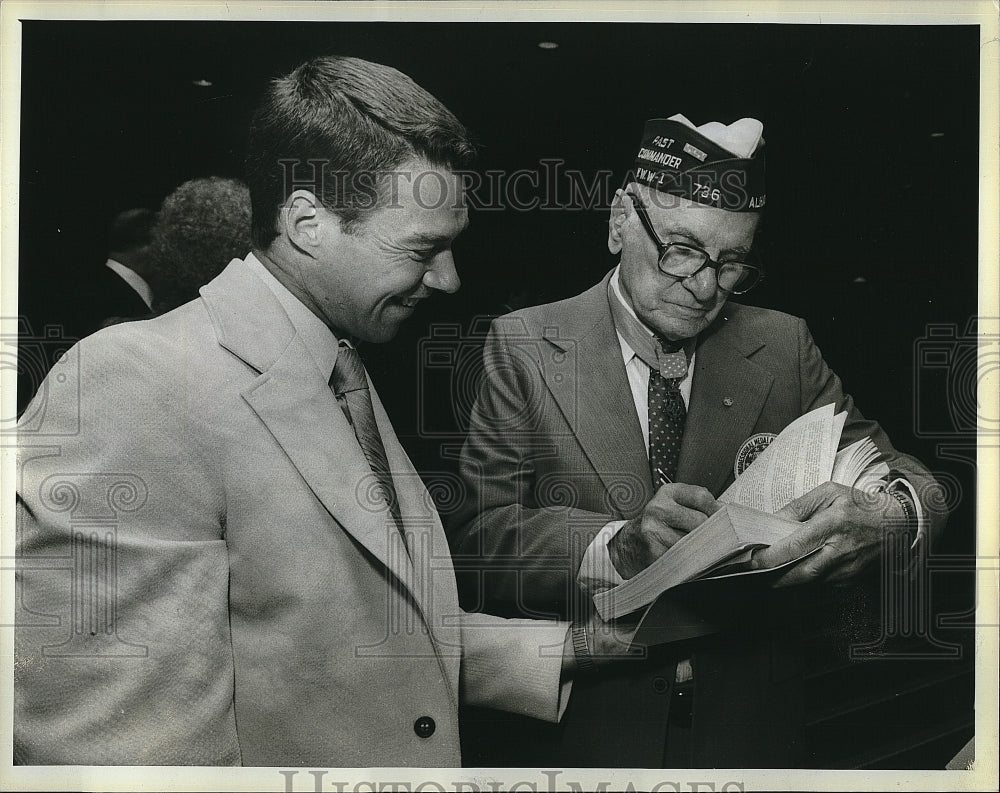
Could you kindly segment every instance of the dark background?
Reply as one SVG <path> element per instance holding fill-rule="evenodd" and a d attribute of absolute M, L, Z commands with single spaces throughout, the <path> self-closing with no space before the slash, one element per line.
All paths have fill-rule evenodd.
<path fill-rule="evenodd" d="M 941 553 L 969 554 L 974 546 L 974 373 L 966 334 L 977 307 L 979 68 L 978 27 L 625 24 L 552 24 L 23 22 L 19 310 L 32 334 L 66 322 L 79 274 L 105 261 L 107 223 L 120 209 L 157 205 L 180 181 L 205 174 L 240 176 L 246 129 L 257 96 L 267 80 L 318 54 L 350 54 L 396 66 L 441 99 L 476 135 L 482 146 L 480 169 L 539 169 L 542 158 L 558 158 L 587 176 L 610 168 L 619 180 L 633 159 L 645 118 L 682 112 L 697 124 L 751 116 L 763 120 L 767 144 L 768 198 L 761 248 L 768 279 L 744 300 L 806 317 L 821 349 L 865 414 L 878 418 L 899 448 L 917 455 L 946 482 L 955 511 Z M 395 341 L 364 353 L 405 447 L 421 471 L 452 470 L 445 447 L 456 438 L 428 437 L 424 428 L 455 427 L 454 407 L 470 386 L 436 372 L 429 401 L 421 344 L 434 321 L 467 324 L 475 317 L 576 294 L 596 282 L 615 262 L 606 249 L 606 208 L 476 212 L 456 251 L 463 287 L 459 295 L 429 300 Z M 936 610 L 959 611 L 971 605 L 972 577 L 967 572 L 934 577 Z M 836 735 L 843 746 L 870 717 L 854 714 Z M 36 386 L 39 372 L 22 370 L 21 396 Z M 959 693 L 919 694 L 969 701 L 971 676 Z M 857 751 L 823 764 L 863 764 Z M 931 762 L 911 741 L 909 764 Z M 947 328 L 927 342 L 929 325 Z M 541 40 L 559 43 L 557 49 L 539 49 Z M 873 696 L 888 683 L 868 683 Z M 475 349 L 475 337 L 455 343 Z"/>
<path fill-rule="evenodd" d="M 830 365 L 838 372 L 864 412 L 879 419 L 899 447 L 946 471 L 971 493 L 972 466 L 937 459 L 938 443 L 968 440 L 974 410 L 948 389 L 948 376 L 956 367 L 914 368 L 928 325 L 952 325 L 958 338 L 944 347 L 963 350 L 960 340 L 977 308 L 978 29 L 974 27 L 635 24 L 368 24 L 369 23 L 23 22 L 21 155 L 20 310 L 38 335 L 44 325 L 65 323 L 80 273 L 105 261 L 107 223 L 120 209 L 154 207 L 182 180 L 210 174 L 240 176 L 248 117 L 265 82 L 316 54 L 345 53 L 395 65 L 440 98 L 478 137 L 482 147 L 480 170 L 541 169 L 542 159 L 559 158 L 588 177 L 610 169 L 619 180 L 634 156 L 644 119 L 682 112 L 696 123 L 748 116 L 763 120 L 768 153 L 768 204 L 760 248 L 769 275 L 745 301 L 805 316 Z M 414 399 L 421 341 L 433 321 L 467 324 L 473 316 L 502 312 L 505 303 L 531 304 L 578 294 L 601 277 L 615 260 L 606 252 L 606 208 L 566 208 L 473 213 L 472 226 L 456 247 L 463 288 L 458 295 L 430 300 L 394 343 L 366 351 L 399 432 L 423 470 L 441 466 L 440 439 L 419 439 L 420 428 L 448 426 L 449 399 Z M 24 372 L 22 396 L 35 384 L 37 372 Z M 969 378 L 950 376 L 952 392 Z M 537 42 L 558 42 L 557 50 L 541 50 Z"/>

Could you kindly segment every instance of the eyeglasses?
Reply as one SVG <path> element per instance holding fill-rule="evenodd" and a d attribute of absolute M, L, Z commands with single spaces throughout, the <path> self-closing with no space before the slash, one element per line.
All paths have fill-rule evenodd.
<path fill-rule="evenodd" d="M 715 271 L 718 288 L 728 294 L 744 294 L 760 283 L 763 277 L 763 270 L 758 266 L 744 262 L 730 262 L 720 263 L 713 260 L 707 252 L 700 248 L 684 243 L 671 242 L 665 244 L 654 229 L 646 209 L 638 197 L 632 193 L 626 193 L 632 200 L 640 221 L 648 235 L 658 248 L 658 268 L 663 274 L 680 279 L 692 278 L 707 266 Z"/>

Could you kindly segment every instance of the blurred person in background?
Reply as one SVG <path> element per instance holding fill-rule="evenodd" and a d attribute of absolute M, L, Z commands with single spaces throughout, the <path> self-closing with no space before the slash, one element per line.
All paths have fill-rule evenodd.
<path fill-rule="evenodd" d="M 17 414 L 19 418 L 48 372 L 72 344 L 110 324 L 151 316 L 153 304 L 151 234 L 157 215 L 149 208 L 131 208 L 117 214 L 108 226 L 106 241 L 107 259 L 102 263 L 83 257 L 81 264 L 48 279 L 42 292 L 30 297 L 21 294 L 19 304 Z"/>
<path fill-rule="evenodd" d="M 164 313 L 197 297 L 199 288 L 214 279 L 233 258 L 242 258 L 251 246 L 251 206 L 248 186 L 238 179 L 210 176 L 190 180 L 181 184 L 164 200 L 151 233 L 151 259 L 152 277 L 157 289 L 152 306 L 156 313 Z"/>
<path fill-rule="evenodd" d="M 108 236 L 108 258 L 102 267 L 87 275 L 80 291 L 74 290 L 66 295 L 73 301 L 72 310 L 66 312 L 66 329 L 68 337 L 83 338 L 113 322 L 149 316 L 153 310 L 154 300 L 151 236 L 157 220 L 157 213 L 147 208 L 132 208 L 119 213 L 111 223 Z"/>

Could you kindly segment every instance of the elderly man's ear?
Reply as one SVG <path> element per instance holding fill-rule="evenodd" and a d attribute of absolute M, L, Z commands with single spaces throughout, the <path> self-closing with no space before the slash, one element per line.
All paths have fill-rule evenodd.
<path fill-rule="evenodd" d="M 631 201 L 622 189 L 617 189 L 610 209 L 608 243 L 609 251 L 613 254 L 621 253 L 622 248 L 622 228 L 627 219 L 628 213 L 632 208 Z"/>
<path fill-rule="evenodd" d="M 317 249 L 320 244 L 325 225 L 322 221 L 322 216 L 325 212 L 315 195 L 308 190 L 297 190 L 289 195 L 279 216 L 279 229 L 295 249 L 313 258 L 317 255 Z"/>

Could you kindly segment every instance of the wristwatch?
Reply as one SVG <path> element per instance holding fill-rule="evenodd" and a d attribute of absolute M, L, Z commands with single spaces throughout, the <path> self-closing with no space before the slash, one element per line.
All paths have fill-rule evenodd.
<path fill-rule="evenodd" d="M 905 487 L 900 484 L 900 480 L 896 479 L 885 490 L 886 493 L 900 503 L 903 510 L 906 521 L 905 528 L 908 532 L 916 532 L 918 528 L 918 517 L 916 507 L 909 491 Z"/>

